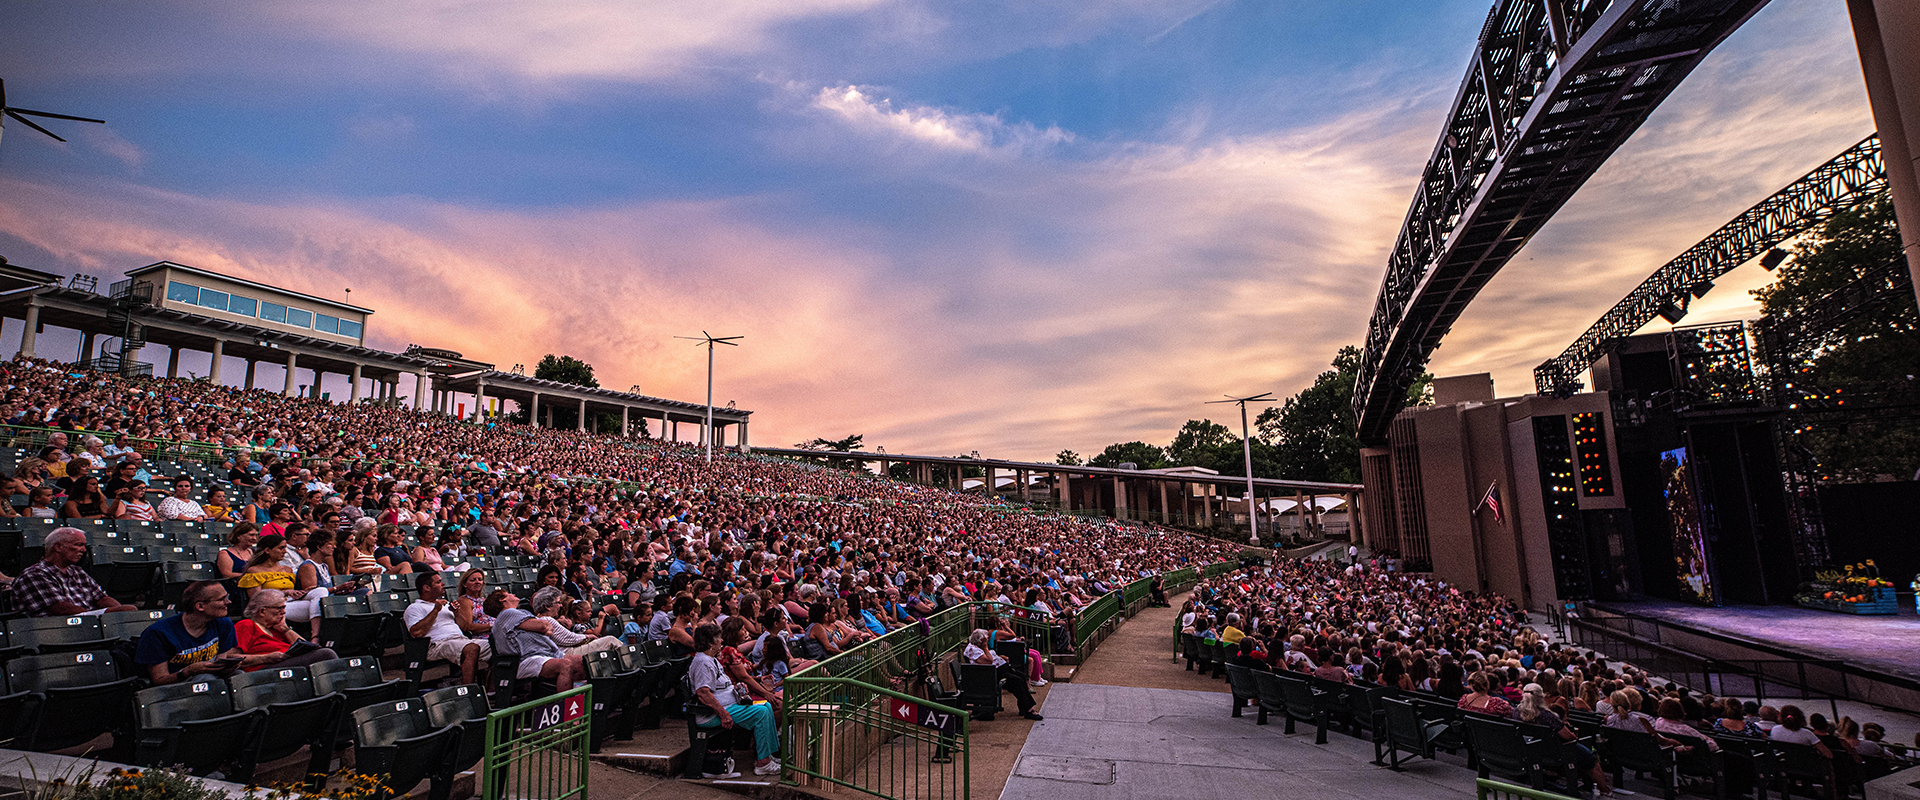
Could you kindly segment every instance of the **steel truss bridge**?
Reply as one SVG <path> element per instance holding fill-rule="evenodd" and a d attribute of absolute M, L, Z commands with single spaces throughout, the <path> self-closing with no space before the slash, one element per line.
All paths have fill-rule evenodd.
<path fill-rule="evenodd" d="M 1380 443 L 1431 354 L 1474 296 L 1626 140 L 1707 54 L 1764 5 L 1767 0 L 1497 0 L 1487 19 L 1442 135 L 1427 165 L 1392 253 L 1372 317 L 1353 404 L 1361 440 Z"/>
<path fill-rule="evenodd" d="M 1785 254 L 1768 251 L 1833 217 L 1836 213 L 1861 206 L 1887 190 L 1888 184 L 1877 134 L 1862 141 L 1741 214 L 1663 266 L 1586 330 L 1565 352 L 1535 368 L 1536 390 L 1542 394 L 1571 394 L 1581 389 L 1579 378 L 1612 340 L 1631 335 L 1664 312 L 1676 317 L 1685 310 L 1690 298 L 1702 297 L 1722 275 L 1764 253 L 1763 264 L 1771 270 Z"/>

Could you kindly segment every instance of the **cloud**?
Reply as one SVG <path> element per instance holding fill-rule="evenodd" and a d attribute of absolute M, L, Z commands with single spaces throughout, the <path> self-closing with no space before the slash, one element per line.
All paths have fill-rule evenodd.
<path fill-rule="evenodd" d="M 1064 447 L 1085 451 L 1117 439 L 1164 440 L 1183 420 L 1217 411 L 1199 404 L 1224 392 L 1305 385 L 1340 345 L 1356 341 L 1411 168 L 1386 155 L 1418 146 L 1418 138 L 1385 110 L 1309 131 L 1215 143 L 1207 147 L 1135 146 L 1095 160 L 990 160 L 957 183 L 930 188 L 952 212 L 942 227 L 877 228 L 865 220 L 803 211 L 797 195 L 747 196 L 707 202 L 652 202 L 542 211 L 478 208 L 413 199 L 261 201 L 203 197 L 124 184 L 78 188 L 0 180 L 0 229 L 53 264 L 109 274 L 163 258 L 329 297 L 352 285 L 355 301 L 376 309 L 368 341 L 386 349 L 413 343 L 449 347 L 499 364 L 528 363 L 551 351 L 594 362 L 605 383 L 683 399 L 700 397 L 705 360 L 670 337 L 702 330 L 749 337 L 721 358 L 716 397 L 756 411 L 755 441 L 778 443 L 858 432 L 898 453 L 974 451 L 1042 459 Z M 923 199 L 906 192 L 893 201 L 913 205 Z"/>
<path fill-rule="evenodd" d="M 590 0 L 560 4 L 523 0 L 353 0 L 326 4 L 263 4 L 261 10 L 322 36 L 359 42 L 390 51 L 427 56 L 449 69 L 503 70 L 537 80 L 586 78 L 655 81 L 673 78 L 703 64 L 760 51 L 768 46 L 774 28 L 801 19 L 854 12 L 880 4 L 883 0 Z"/>
<path fill-rule="evenodd" d="M 396 113 L 371 113 L 359 115 L 351 120 L 348 125 L 348 132 L 354 137 L 363 141 L 377 143 L 391 143 L 406 139 L 415 131 L 417 124 L 413 117 L 405 114 Z"/>
<path fill-rule="evenodd" d="M 908 106 L 895 110 L 890 99 L 874 97 L 867 88 L 846 85 L 821 88 L 813 98 L 813 107 L 830 112 L 853 129 L 867 133 L 891 136 L 938 148 L 979 153 L 994 151 L 1021 152 L 1074 141 L 1074 135 L 1053 125 L 1043 130 L 1025 122 L 1009 123 L 997 115 L 954 112 L 927 106 Z"/>
<path fill-rule="evenodd" d="M 86 125 L 79 129 L 78 138 L 87 145 L 117 160 L 130 170 L 138 172 L 145 164 L 148 157 L 144 150 L 122 136 L 109 126 Z"/>

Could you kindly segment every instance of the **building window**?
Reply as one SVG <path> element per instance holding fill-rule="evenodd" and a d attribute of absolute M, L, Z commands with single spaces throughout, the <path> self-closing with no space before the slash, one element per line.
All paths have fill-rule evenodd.
<path fill-rule="evenodd" d="M 202 288 L 199 293 L 199 305 L 212 309 L 226 311 L 228 304 L 229 294 Z"/>
<path fill-rule="evenodd" d="M 231 295 L 229 301 L 228 312 L 251 317 L 255 316 L 257 300 L 239 295 Z"/>
<path fill-rule="evenodd" d="M 347 337 L 357 339 L 361 338 L 363 328 L 362 323 L 343 319 L 339 323 L 339 335 Z"/>
<path fill-rule="evenodd" d="M 312 328 L 312 313 L 304 310 L 292 308 L 288 308 L 286 312 L 286 324 L 297 327 L 306 328 Z"/>
<path fill-rule="evenodd" d="M 169 282 L 166 297 L 170 301 L 188 304 L 198 304 L 199 288 L 193 285 L 176 282 Z"/>
<path fill-rule="evenodd" d="M 319 331 L 329 333 L 338 333 L 339 319 L 335 317 L 323 314 L 318 314 L 315 318 L 314 328 Z"/>
<path fill-rule="evenodd" d="M 259 319 L 283 324 L 287 322 L 288 308 L 280 304 L 262 301 L 260 305 Z"/>

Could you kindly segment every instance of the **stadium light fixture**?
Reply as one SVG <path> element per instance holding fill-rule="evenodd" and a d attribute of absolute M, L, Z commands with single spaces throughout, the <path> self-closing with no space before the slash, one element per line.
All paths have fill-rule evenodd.
<path fill-rule="evenodd" d="M 1783 249 L 1776 247 L 1771 249 L 1762 256 L 1760 263 L 1764 270 L 1771 272 L 1790 257 L 1790 253 Z"/>
<path fill-rule="evenodd" d="M 1669 299 L 1663 303 L 1658 315 L 1671 324 L 1676 324 L 1684 318 L 1687 312 L 1684 304 Z"/>
<path fill-rule="evenodd" d="M 67 140 L 57 135 L 27 118 L 27 116 L 104 124 L 104 120 L 73 116 L 13 107 L 6 104 L 4 80 L 0 78 L 0 134 L 4 134 L 4 117 L 9 117 L 64 144 Z"/>
<path fill-rule="evenodd" d="M 1235 398 L 1231 396 L 1224 400 L 1207 402 L 1206 404 L 1238 403 L 1242 417 L 1243 435 L 1243 449 L 1246 478 L 1246 499 L 1250 528 L 1250 544 L 1258 546 L 1259 542 L 1257 513 L 1255 506 L 1254 487 L 1251 462 L 1250 435 L 1246 406 L 1250 402 L 1272 402 L 1271 392 L 1264 392 L 1254 396 Z"/>
<path fill-rule="evenodd" d="M 713 337 L 704 330 L 701 337 L 677 336 L 673 338 L 695 341 L 697 346 L 705 345 L 709 351 L 706 414 L 702 435 L 704 440 L 706 461 L 710 463 L 712 459 L 713 441 L 713 397 L 712 392 L 714 364 L 714 345 L 721 344 L 737 347 L 736 340 L 743 339 L 745 336 Z"/>

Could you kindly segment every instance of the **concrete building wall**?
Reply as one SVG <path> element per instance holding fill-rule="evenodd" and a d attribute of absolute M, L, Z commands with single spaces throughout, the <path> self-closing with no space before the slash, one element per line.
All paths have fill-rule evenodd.
<path fill-rule="evenodd" d="M 1469 457 L 1458 405 L 1422 409 L 1415 418 L 1421 468 L 1427 531 L 1434 573 L 1440 578 L 1472 590 L 1485 590 L 1485 583 L 1473 524 L 1469 511 L 1477 498 L 1465 468 Z M 1431 465 L 1452 465 L 1452 468 L 1431 468 Z"/>

